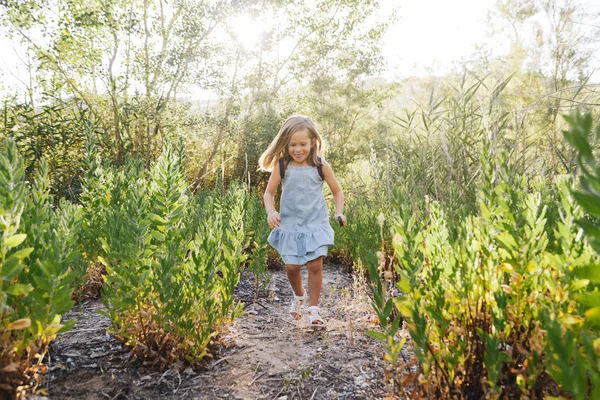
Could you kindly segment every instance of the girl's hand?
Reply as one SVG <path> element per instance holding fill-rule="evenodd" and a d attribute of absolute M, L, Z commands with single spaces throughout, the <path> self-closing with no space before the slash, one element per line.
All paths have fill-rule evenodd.
<path fill-rule="evenodd" d="M 267 216 L 268 221 L 268 225 L 272 228 L 279 227 L 280 225 L 281 220 L 280 215 L 277 211 L 272 211 L 268 213 L 268 218 Z"/>
<path fill-rule="evenodd" d="M 345 215 L 341 214 L 337 214 L 336 217 L 336 221 L 341 225 L 339 226 L 343 226 L 343 227 L 347 225 L 347 219 Z"/>

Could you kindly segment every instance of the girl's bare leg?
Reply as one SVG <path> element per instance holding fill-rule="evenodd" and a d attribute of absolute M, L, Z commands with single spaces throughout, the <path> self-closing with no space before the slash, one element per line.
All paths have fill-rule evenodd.
<path fill-rule="evenodd" d="M 319 301 L 322 285 L 322 271 L 323 257 L 320 257 L 307 263 L 308 277 L 309 306 L 317 306 Z"/>
<path fill-rule="evenodd" d="M 301 296 L 304 294 L 302 284 L 301 265 L 286 265 L 286 270 L 288 279 L 296 296 Z"/>

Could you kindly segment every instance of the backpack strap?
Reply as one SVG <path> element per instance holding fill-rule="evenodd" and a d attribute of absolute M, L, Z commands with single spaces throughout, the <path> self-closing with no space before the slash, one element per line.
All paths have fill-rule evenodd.
<path fill-rule="evenodd" d="M 324 176 L 322 168 L 322 162 L 321 157 L 317 157 L 317 161 L 319 164 L 317 165 L 317 169 L 318 173 L 321 178 L 321 180 L 324 180 Z"/>
<path fill-rule="evenodd" d="M 283 158 L 280 158 L 279 161 L 280 175 L 282 182 L 285 176 L 285 167 Z"/>
<path fill-rule="evenodd" d="M 279 164 L 281 180 L 283 181 L 283 180 L 285 176 L 285 166 L 283 158 L 280 158 L 278 162 Z M 317 170 L 321 180 L 324 180 L 324 176 L 322 166 L 322 161 L 321 157 L 317 157 L 317 161 L 320 165 L 317 165 Z"/>

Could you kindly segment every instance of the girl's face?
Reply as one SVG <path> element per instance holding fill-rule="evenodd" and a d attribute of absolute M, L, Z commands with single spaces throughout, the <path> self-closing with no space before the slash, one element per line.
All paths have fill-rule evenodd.
<path fill-rule="evenodd" d="M 295 165 L 308 165 L 307 160 L 311 150 L 315 143 L 315 139 L 311 139 L 309 131 L 307 129 L 303 129 L 293 133 L 288 144 L 288 151 L 293 160 Z"/>

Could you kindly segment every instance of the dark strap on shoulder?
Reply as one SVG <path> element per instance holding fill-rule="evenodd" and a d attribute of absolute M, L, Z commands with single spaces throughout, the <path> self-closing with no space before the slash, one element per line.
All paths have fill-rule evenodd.
<path fill-rule="evenodd" d="M 319 175 L 322 181 L 323 179 L 324 181 L 324 176 L 322 168 L 322 162 L 321 157 L 317 157 L 317 163 L 318 161 L 317 170 Z M 281 180 L 283 180 L 285 176 L 285 166 L 283 158 L 279 158 L 279 164 Z"/>
<path fill-rule="evenodd" d="M 285 167 L 283 158 L 280 158 L 279 160 L 279 164 L 281 180 L 283 180 L 285 176 Z"/>
<path fill-rule="evenodd" d="M 322 162 L 321 157 L 317 157 L 317 161 L 318 163 L 317 167 L 318 173 L 321 178 L 321 180 L 324 180 L 324 176 L 322 168 Z"/>

